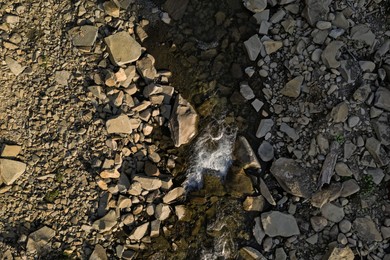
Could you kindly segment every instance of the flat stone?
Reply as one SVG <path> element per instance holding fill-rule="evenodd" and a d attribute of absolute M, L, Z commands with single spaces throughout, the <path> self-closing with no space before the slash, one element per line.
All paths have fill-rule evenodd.
<path fill-rule="evenodd" d="M 271 161 L 274 157 L 274 150 L 273 145 L 266 141 L 263 141 L 259 147 L 258 150 L 258 154 L 261 160 L 265 162 Z"/>
<path fill-rule="evenodd" d="M 272 174 L 276 179 L 281 187 L 287 192 L 295 196 L 307 198 L 311 197 L 315 185 L 311 177 L 312 175 L 309 171 L 303 168 L 296 163 L 293 159 L 284 158 L 280 158 L 274 161 L 270 170 Z"/>
<path fill-rule="evenodd" d="M 254 197 L 252 196 L 247 196 L 243 203 L 243 209 L 246 211 L 256 211 L 260 212 L 263 211 L 265 204 L 265 200 L 263 196 L 262 195 Z"/>
<path fill-rule="evenodd" d="M 340 65 L 340 63 L 336 58 L 338 54 L 339 49 L 344 46 L 344 43 L 340 41 L 333 41 L 329 43 L 324 50 L 321 55 L 322 62 L 329 68 L 338 68 Z"/>
<path fill-rule="evenodd" d="M 18 145 L 11 145 L 6 144 L 3 148 L 1 154 L 2 157 L 16 157 L 21 151 L 22 147 Z"/>
<path fill-rule="evenodd" d="M 256 135 L 257 138 L 261 138 L 265 136 L 268 132 L 270 132 L 274 124 L 273 120 L 271 119 L 262 119 L 260 122 L 260 123 L 257 130 Z"/>
<path fill-rule="evenodd" d="M 106 252 L 106 251 L 101 245 L 97 244 L 94 249 L 94 250 L 89 258 L 89 260 L 107 260 L 108 258 Z"/>
<path fill-rule="evenodd" d="M 267 40 L 263 42 L 264 47 L 267 54 L 268 55 L 269 55 L 277 51 L 282 47 L 283 47 L 283 42 L 279 41 L 278 41 Z"/>
<path fill-rule="evenodd" d="M 281 247 L 277 248 L 275 250 L 275 260 L 287 260 L 287 255 L 283 248 Z"/>
<path fill-rule="evenodd" d="M 328 224 L 328 220 L 325 218 L 321 216 L 315 216 L 310 218 L 310 222 L 312 227 L 315 232 L 321 232 Z"/>
<path fill-rule="evenodd" d="M 349 106 L 345 103 L 347 102 L 341 102 L 333 108 L 330 114 L 330 116 L 332 119 L 334 123 L 336 123 L 345 122 L 348 117 Z"/>
<path fill-rule="evenodd" d="M 243 97 L 247 100 L 249 100 L 255 98 L 254 92 L 253 91 L 250 87 L 246 82 L 244 82 L 240 84 L 240 92 Z"/>
<path fill-rule="evenodd" d="M 374 44 L 375 40 L 375 35 L 370 29 L 367 25 L 363 24 L 359 24 L 351 28 L 351 30 L 350 34 L 352 39 L 354 40 L 361 41 L 370 46 Z"/>
<path fill-rule="evenodd" d="M 15 76 L 17 76 L 22 73 L 25 69 L 26 67 L 21 65 L 15 60 L 8 56 L 6 56 L 5 59 L 5 61 L 7 65 L 11 71 Z"/>
<path fill-rule="evenodd" d="M 390 160 L 389 157 L 379 141 L 373 137 L 367 138 L 365 146 L 367 150 L 371 155 L 376 163 L 380 166 L 384 166 L 388 164 L 389 164 Z"/>
<path fill-rule="evenodd" d="M 262 45 L 258 35 L 256 34 L 252 36 L 248 39 L 248 40 L 244 42 L 244 45 L 248 54 L 248 56 L 251 61 L 255 61 L 257 58 L 260 52 Z"/>
<path fill-rule="evenodd" d="M 316 23 L 316 27 L 320 30 L 326 30 L 331 28 L 332 26 L 331 22 L 325 21 L 319 21 Z"/>
<path fill-rule="evenodd" d="M 17 161 L 8 159 L 0 159 L 0 183 L 2 182 L 6 184 L 6 185 L 10 185 L 16 181 L 25 171 L 26 169 L 26 164 L 22 162 Z"/>
<path fill-rule="evenodd" d="M 335 205 L 331 203 L 327 203 L 321 208 L 321 212 L 324 217 L 329 220 L 335 223 L 337 223 L 341 221 L 344 217 L 344 212 L 343 208 Z"/>
<path fill-rule="evenodd" d="M 179 94 L 176 98 L 171 116 L 168 127 L 171 133 L 172 140 L 173 140 L 176 147 L 180 147 L 181 145 L 189 143 L 196 135 L 198 131 L 198 115 L 192 105 Z"/>
<path fill-rule="evenodd" d="M 286 13 L 284 10 L 285 9 L 280 8 L 277 12 L 272 15 L 270 19 L 270 22 L 274 24 L 280 23 L 283 19 L 285 17 Z"/>
<path fill-rule="evenodd" d="M 360 191 L 360 188 L 358 184 L 355 179 L 349 179 L 351 180 L 344 181 L 342 185 L 342 189 L 341 192 L 340 197 L 347 197 L 352 195 Z"/>
<path fill-rule="evenodd" d="M 299 235 L 300 233 L 296 220 L 292 215 L 282 213 L 278 211 L 272 211 L 270 212 L 262 213 L 261 216 L 262 225 L 265 233 L 266 234 L 271 237 L 280 236 L 285 237 L 289 237 L 295 235 Z"/>
<path fill-rule="evenodd" d="M 125 31 L 123 31 L 107 37 L 103 40 L 107 45 L 111 60 L 115 65 L 120 66 L 136 61 L 141 55 L 141 46 L 135 39 L 131 37 L 129 33 Z"/>
<path fill-rule="evenodd" d="M 66 86 L 68 83 L 68 81 L 70 77 L 71 73 L 68 71 L 56 71 L 55 74 L 55 79 L 57 83 L 58 84 L 62 86 Z"/>
<path fill-rule="evenodd" d="M 350 247 L 346 246 L 345 247 L 341 247 L 336 244 L 334 245 L 332 245 L 322 259 L 327 260 L 354 260 L 355 258 L 354 254 Z"/>
<path fill-rule="evenodd" d="M 329 6 L 331 2 L 331 0 L 305 0 L 305 7 L 303 11 L 302 16 L 307 20 L 310 25 L 314 27 L 318 21 L 323 20 L 327 20 L 327 16 L 329 12 Z"/>
<path fill-rule="evenodd" d="M 133 181 L 137 182 L 141 184 L 142 189 L 150 191 L 159 189 L 162 185 L 162 181 L 158 178 L 154 177 L 145 177 L 136 175 L 136 176 L 133 177 Z"/>
<path fill-rule="evenodd" d="M 382 181 L 384 179 L 385 175 L 382 169 L 378 168 L 373 168 L 371 169 L 367 169 L 367 174 L 371 176 L 372 176 L 372 181 L 377 185 L 379 185 Z"/>
<path fill-rule="evenodd" d="M 255 13 L 257 13 L 261 12 L 265 10 L 267 6 L 267 0 L 243 0 L 243 3 L 246 8 L 251 11 Z"/>
<path fill-rule="evenodd" d="M 98 32 L 98 28 L 94 26 L 88 25 L 84 25 L 84 26 L 72 28 L 69 32 L 70 36 L 72 40 L 73 45 L 77 47 L 92 47 L 94 44 L 97 38 Z"/>
<path fill-rule="evenodd" d="M 379 108 L 383 109 L 387 111 L 390 111 L 390 90 L 387 89 L 383 87 L 379 87 L 376 92 L 375 95 L 375 100 L 374 105 Z"/>
<path fill-rule="evenodd" d="M 48 246 L 49 241 L 55 236 L 55 230 L 52 229 L 46 226 L 44 226 L 38 230 L 33 232 L 29 234 L 27 242 L 26 250 L 30 253 L 34 253 L 39 254 L 43 252 L 47 249 L 51 247 Z"/>
<path fill-rule="evenodd" d="M 115 18 L 118 18 L 120 14 L 120 9 L 118 5 L 115 2 L 111 1 L 107 1 L 103 3 L 103 7 L 105 12 L 109 15 Z"/>
<path fill-rule="evenodd" d="M 155 60 L 153 56 L 149 54 L 146 55 L 146 56 L 136 62 L 136 67 L 143 79 L 147 82 L 153 82 L 154 80 L 158 75 L 157 71 L 155 68 L 154 63 L 155 65 Z"/>
<path fill-rule="evenodd" d="M 280 131 L 286 134 L 293 140 L 296 141 L 299 139 L 299 136 L 296 132 L 294 128 L 290 127 L 290 126 L 283 122 L 280 127 Z"/>
<path fill-rule="evenodd" d="M 111 230 L 117 223 L 117 216 L 115 212 L 115 210 L 110 210 L 105 216 L 93 222 L 92 227 L 96 230 L 101 233 Z"/>
<path fill-rule="evenodd" d="M 370 243 L 375 241 L 379 242 L 382 241 L 382 237 L 375 224 L 371 218 L 366 217 L 364 218 L 356 218 L 354 222 L 353 223 L 353 231 L 356 233 L 360 240 Z"/>
<path fill-rule="evenodd" d="M 128 237 L 132 240 L 134 240 L 138 241 L 142 239 L 146 234 L 149 226 L 149 223 L 147 222 L 135 228 L 131 235 Z"/>
<path fill-rule="evenodd" d="M 128 134 L 132 133 L 133 129 L 133 125 L 131 120 L 130 119 L 127 115 L 121 115 L 107 120 L 106 125 L 107 132 L 110 134 L 115 133 L 119 133 Z"/>
<path fill-rule="evenodd" d="M 281 94 L 285 96 L 295 98 L 299 97 L 301 90 L 301 86 L 303 82 L 303 76 L 298 76 L 293 79 L 289 81 L 281 91 Z"/>
<path fill-rule="evenodd" d="M 114 169 L 106 169 L 108 170 L 104 170 L 100 173 L 100 177 L 104 179 L 111 178 L 112 178 L 116 179 L 120 177 L 120 174 L 118 170 Z"/>
<path fill-rule="evenodd" d="M 169 204 L 173 202 L 184 195 L 185 193 L 185 189 L 182 187 L 178 187 L 169 191 L 163 198 L 163 202 L 167 204 Z"/>

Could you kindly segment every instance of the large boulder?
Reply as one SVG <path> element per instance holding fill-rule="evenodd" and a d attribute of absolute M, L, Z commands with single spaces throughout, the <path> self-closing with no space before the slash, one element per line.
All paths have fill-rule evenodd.
<path fill-rule="evenodd" d="M 173 140 L 176 147 L 180 147 L 181 145 L 189 143 L 196 135 L 198 130 L 198 115 L 192 105 L 179 94 L 176 98 L 171 116 L 169 122 L 169 127 L 171 134 Z"/>

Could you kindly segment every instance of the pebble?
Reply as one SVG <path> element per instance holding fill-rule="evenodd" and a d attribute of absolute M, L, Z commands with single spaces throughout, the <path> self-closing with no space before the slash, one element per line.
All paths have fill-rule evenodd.
<path fill-rule="evenodd" d="M 344 212 L 343 208 L 331 203 L 327 203 L 321 208 L 321 212 L 324 217 L 329 220 L 335 223 L 337 223 L 341 221 L 344 217 Z"/>
<path fill-rule="evenodd" d="M 271 161 L 274 157 L 274 150 L 273 145 L 266 141 L 263 141 L 259 147 L 258 150 L 258 154 L 261 160 L 265 162 Z"/>

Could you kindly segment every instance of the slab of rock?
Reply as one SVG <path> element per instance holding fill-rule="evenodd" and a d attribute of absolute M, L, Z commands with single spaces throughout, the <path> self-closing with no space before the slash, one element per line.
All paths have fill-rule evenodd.
<path fill-rule="evenodd" d="M 94 250 L 89 258 L 89 260 L 107 260 L 108 258 L 106 252 L 106 251 L 101 245 L 97 244 L 94 249 Z"/>
<path fill-rule="evenodd" d="M 6 184 L 6 185 L 10 185 L 14 182 L 25 172 L 26 168 L 26 164 L 22 162 L 17 161 L 8 159 L 0 159 L 0 182 L 2 182 Z"/>
<path fill-rule="evenodd" d="M 271 119 L 262 119 L 260 122 L 260 123 L 257 130 L 256 135 L 257 138 L 261 138 L 265 136 L 268 132 L 270 132 L 274 124 L 273 120 Z"/>
<path fill-rule="evenodd" d="M 341 221 L 344 217 L 344 212 L 343 208 L 335 205 L 331 203 L 327 203 L 321 208 L 321 212 L 324 217 L 329 220 L 335 223 L 337 223 Z"/>
<path fill-rule="evenodd" d="M 110 210 L 105 216 L 93 222 L 92 227 L 96 230 L 101 233 L 111 230 L 117 223 L 117 216 L 115 212 L 115 210 Z"/>
<path fill-rule="evenodd" d="M 114 178 L 116 179 L 120 177 L 120 174 L 118 170 L 114 169 L 110 170 L 104 170 L 100 173 L 100 177 L 104 179 L 110 178 Z"/>
<path fill-rule="evenodd" d="M 181 145 L 189 143 L 196 135 L 198 130 L 198 115 L 192 105 L 180 95 L 177 95 L 169 123 L 169 127 L 171 134 L 173 140 L 176 147 L 180 147 Z"/>
<path fill-rule="evenodd" d="M 287 192 L 295 196 L 307 198 L 311 197 L 315 185 L 312 179 L 311 180 L 312 174 L 308 170 L 303 168 L 296 163 L 293 159 L 284 158 L 280 158 L 274 161 L 270 170 L 272 174 L 276 179 L 281 187 Z"/>
<path fill-rule="evenodd" d="M 16 157 L 20 152 L 22 147 L 18 145 L 11 145 L 5 144 L 7 145 L 4 145 L 1 155 L 3 157 Z"/>
<path fill-rule="evenodd" d="M 77 47 L 92 47 L 94 44 L 96 40 L 98 33 L 98 28 L 94 26 L 88 25 L 84 25 L 84 26 L 72 28 L 69 32 L 69 34 L 72 40 L 73 45 Z"/>
<path fill-rule="evenodd" d="M 339 183 L 332 183 L 332 184 L 325 188 L 321 189 L 321 190 L 316 192 L 311 198 L 311 202 L 312 206 L 319 208 L 320 208 L 325 204 L 332 201 L 336 200 L 340 196 L 342 189 L 342 185 Z"/>
<path fill-rule="evenodd" d="M 121 115 L 107 120 L 106 125 L 107 132 L 110 134 L 115 133 L 119 133 L 128 134 L 132 133 L 133 129 L 134 129 L 134 125 L 130 118 L 126 115 Z"/>
<path fill-rule="evenodd" d="M 265 162 L 271 161 L 274 157 L 274 150 L 273 145 L 266 141 L 263 141 L 259 147 L 258 150 L 258 154 L 261 160 Z"/>
<path fill-rule="evenodd" d="M 246 138 L 244 136 L 240 136 L 236 139 L 235 146 L 233 154 L 236 161 L 237 160 L 244 169 L 252 168 L 259 169 L 261 168 L 260 164 L 254 152 Z"/>
<path fill-rule="evenodd" d="M 182 187 L 178 187 L 169 191 L 163 198 L 163 202 L 167 204 L 169 204 L 173 202 L 177 199 L 184 195 L 185 193 L 185 189 Z"/>
<path fill-rule="evenodd" d="M 262 44 L 257 34 L 255 34 L 246 41 L 245 40 L 244 45 L 248 54 L 248 56 L 251 61 L 255 61 L 257 58 L 261 50 Z"/>
<path fill-rule="evenodd" d="M 367 25 L 363 24 L 359 24 L 351 28 L 351 32 L 350 33 L 352 39 L 355 40 L 361 41 L 365 43 L 370 46 L 375 42 L 375 35 L 370 29 Z"/>
<path fill-rule="evenodd" d="M 361 240 L 366 242 L 369 243 L 376 241 L 378 242 L 382 241 L 382 237 L 375 224 L 371 218 L 366 217 L 364 218 L 356 218 L 354 222 L 353 223 L 353 229 L 354 231 Z"/>
<path fill-rule="evenodd" d="M 376 163 L 380 166 L 384 166 L 388 164 L 389 164 L 390 160 L 389 157 L 379 141 L 373 137 L 367 138 L 365 146 L 367 150 L 371 155 Z"/>
<path fill-rule="evenodd" d="M 383 109 L 387 111 L 390 111 L 390 90 L 383 87 L 379 87 L 375 94 L 375 100 L 374 105 L 379 108 Z"/>
<path fill-rule="evenodd" d="M 158 178 L 154 177 L 152 177 L 134 176 L 133 181 L 141 184 L 142 189 L 150 191 L 159 189 L 162 185 L 162 181 Z"/>
<path fill-rule="evenodd" d="M 164 3 L 163 7 L 165 11 L 166 10 L 170 16 L 171 17 L 175 20 L 180 20 L 183 16 L 188 5 L 189 1 L 190 0 L 168 0 Z"/>
<path fill-rule="evenodd" d="M 149 223 L 147 222 L 135 228 L 131 235 L 128 237 L 132 240 L 136 240 L 138 241 L 140 240 L 144 237 L 147 232 L 149 225 Z"/>
<path fill-rule="evenodd" d="M 258 13 L 264 11 L 267 6 L 267 0 L 244 0 L 243 3 L 246 8 L 251 11 L 255 13 Z"/>
<path fill-rule="evenodd" d="M 104 40 L 107 46 L 110 56 L 111 61 L 116 65 L 120 66 L 136 61 L 141 55 L 141 46 L 135 39 L 131 37 L 129 33 L 125 31 L 123 31 L 107 37 Z"/>
<path fill-rule="evenodd" d="M 161 203 L 156 206 L 154 215 L 158 220 L 163 221 L 169 218 L 170 214 L 171 214 L 171 210 L 169 206 L 162 203 Z"/>
<path fill-rule="evenodd" d="M 261 216 L 262 225 L 265 233 L 266 234 L 271 237 L 280 236 L 285 237 L 289 237 L 295 235 L 299 235 L 300 233 L 296 220 L 292 215 L 282 213 L 278 211 L 272 211 L 270 212 L 262 213 Z"/>
<path fill-rule="evenodd" d="M 340 66 L 340 62 L 335 58 L 338 56 L 338 52 L 340 48 L 344 46 L 344 43 L 340 41 L 331 41 L 324 50 L 321 55 L 322 62 L 329 68 L 337 68 Z"/>
<path fill-rule="evenodd" d="M 321 20 L 325 21 L 327 20 L 327 16 L 329 12 L 329 6 L 331 2 L 331 0 L 305 0 L 305 7 L 303 11 L 302 15 L 308 22 L 312 27 L 315 27 L 316 23 Z"/>
<path fill-rule="evenodd" d="M 329 249 L 322 259 L 327 260 L 354 260 L 355 258 L 354 254 L 350 247 L 347 246 L 343 247 L 340 246 L 336 244 L 332 245 L 331 245 Z"/>
<path fill-rule="evenodd" d="M 29 253 L 34 253 L 39 254 L 47 249 L 48 248 L 46 248 L 51 238 L 52 239 L 55 235 L 55 230 L 52 229 L 46 226 L 44 226 L 38 230 L 29 234 L 26 248 Z"/>
<path fill-rule="evenodd" d="M 5 59 L 5 61 L 7 65 L 11 71 L 15 76 L 17 76 L 22 73 L 25 69 L 26 67 L 21 65 L 15 60 L 8 56 L 6 56 Z"/>
<path fill-rule="evenodd" d="M 301 86 L 303 82 L 303 76 L 298 76 L 293 79 L 289 81 L 281 91 L 281 93 L 282 95 L 294 98 L 297 98 L 300 94 L 301 90 Z"/>
<path fill-rule="evenodd" d="M 333 121 L 334 122 L 336 123 L 345 122 L 348 117 L 348 114 L 349 108 L 346 102 L 341 102 L 333 108 L 330 114 L 331 117 Z"/>

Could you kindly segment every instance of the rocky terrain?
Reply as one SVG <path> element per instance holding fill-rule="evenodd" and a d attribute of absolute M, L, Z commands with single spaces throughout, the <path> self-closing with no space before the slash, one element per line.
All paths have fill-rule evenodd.
<path fill-rule="evenodd" d="M 227 0 L 213 1 L 191 0 L 143 1 L 129 0 L 91 1 L 18 0 L 0 3 L 0 54 L 2 58 L 0 109 L 0 259 L 354 259 L 390 259 L 390 185 L 390 2 L 385 0 L 357 1 L 305 0 Z"/>

